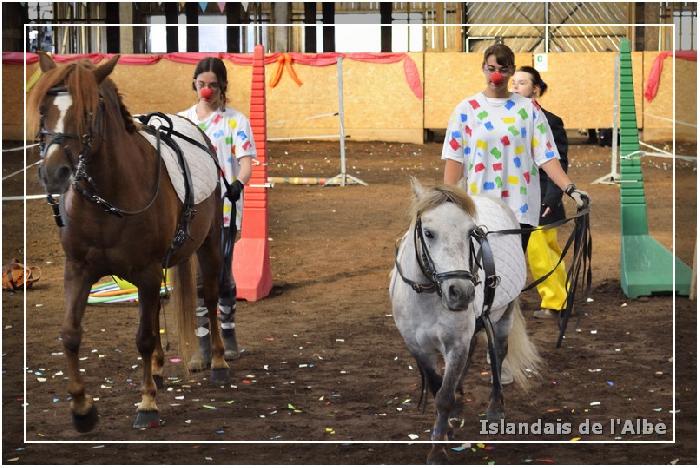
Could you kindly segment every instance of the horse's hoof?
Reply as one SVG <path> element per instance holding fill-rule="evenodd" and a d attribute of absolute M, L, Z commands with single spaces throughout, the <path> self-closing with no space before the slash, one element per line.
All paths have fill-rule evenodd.
<path fill-rule="evenodd" d="M 159 375 L 154 375 L 152 376 L 155 383 L 157 389 L 159 389 L 159 390 L 164 388 L 164 381 L 163 376 Z"/>
<path fill-rule="evenodd" d="M 442 465 L 448 463 L 448 459 L 446 450 L 442 447 L 433 447 L 429 453 L 427 459 L 427 464 L 434 465 Z"/>
<path fill-rule="evenodd" d="M 201 359 L 196 358 L 192 358 L 189 362 L 188 364 L 188 368 L 190 372 L 198 372 L 206 369 L 210 367 L 210 362 L 207 362 Z"/>
<path fill-rule="evenodd" d="M 489 422 L 499 422 L 503 419 L 505 418 L 505 414 L 503 410 L 499 408 L 500 409 L 493 409 L 489 408 L 487 411 L 487 418 Z"/>
<path fill-rule="evenodd" d="M 95 405 L 93 404 L 90 409 L 85 415 L 80 415 L 72 412 L 72 416 L 73 424 L 76 430 L 81 433 L 85 433 L 91 431 L 97 424 L 99 420 L 99 416 Z"/>
<path fill-rule="evenodd" d="M 231 361 L 239 358 L 240 356 L 240 352 L 236 349 L 226 349 L 224 352 L 224 359 L 228 361 Z"/>
<path fill-rule="evenodd" d="M 230 383 L 229 368 L 212 368 L 211 373 L 210 380 L 212 384 L 217 385 L 224 385 Z"/>
<path fill-rule="evenodd" d="M 465 421 L 463 418 L 459 417 L 453 417 L 448 420 L 449 424 L 450 427 L 454 429 L 462 428 L 464 425 Z"/>
<path fill-rule="evenodd" d="M 160 426 L 159 414 L 158 411 L 144 411 L 140 410 L 137 412 L 137 416 L 133 424 L 133 429 L 152 428 L 156 428 Z"/>

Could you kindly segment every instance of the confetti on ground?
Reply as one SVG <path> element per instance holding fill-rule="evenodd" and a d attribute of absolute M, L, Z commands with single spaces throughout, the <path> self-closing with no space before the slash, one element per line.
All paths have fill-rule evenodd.
<path fill-rule="evenodd" d="M 181 363 L 182 361 L 183 360 L 179 357 L 171 357 L 170 359 L 169 357 L 169 362 L 174 363 Z"/>
<path fill-rule="evenodd" d="M 594 302 L 594 299 L 590 297 L 587 297 L 586 301 L 587 303 L 591 303 Z"/>
<path fill-rule="evenodd" d="M 581 438 L 580 436 L 576 436 L 569 440 L 572 442 L 576 442 L 582 439 Z"/>
<path fill-rule="evenodd" d="M 209 405 L 202 405 L 203 407 L 204 408 L 212 410 L 216 410 L 217 408 L 213 406 Z"/>
<path fill-rule="evenodd" d="M 326 432 L 324 433 L 331 435 L 335 435 L 336 433 L 334 429 L 330 427 L 326 427 L 324 431 Z"/>
<path fill-rule="evenodd" d="M 92 447 L 94 449 L 100 449 L 105 447 L 105 445 L 100 445 Z"/>
<path fill-rule="evenodd" d="M 590 401 L 590 406 L 599 406 L 600 404 L 600 402 L 598 401 L 592 401 L 591 403 Z"/>
<path fill-rule="evenodd" d="M 612 387 L 613 385 L 614 387 L 614 382 L 612 381 L 606 381 L 607 385 Z"/>
<path fill-rule="evenodd" d="M 14 462 L 19 461 L 19 457 L 15 457 L 10 459 L 6 460 L 9 462 Z"/>
<path fill-rule="evenodd" d="M 590 333 L 593 334 L 597 334 L 597 330 L 591 330 Z"/>
<path fill-rule="evenodd" d="M 341 338 L 336 338 L 336 340 L 334 341 L 339 342 L 345 342 L 345 340 Z"/>
<path fill-rule="evenodd" d="M 622 303 L 620 307 L 627 307 L 628 304 L 626 303 Z"/>
<path fill-rule="evenodd" d="M 408 434 L 409 439 L 414 440 L 418 439 L 419 437 L 418 435 L 414 434 Z"/>

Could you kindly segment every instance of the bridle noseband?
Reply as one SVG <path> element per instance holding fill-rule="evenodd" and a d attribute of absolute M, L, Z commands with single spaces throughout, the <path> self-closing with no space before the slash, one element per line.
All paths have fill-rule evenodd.
<path fill-rule="evenodd" d="M 486 227 L 478 226 L 471 230 L 469 234 L 470 257 L 468 270 L 454 270 L 443 272 L 437 272 L 423 232 L 421 216 L 418 216 L 415 223 L 414 234 L 415 253 L 417 262 L 423 274 L 430 281 L 426 283 L 420 283 L 407 278 L 403 273 L 398 260 L 398 254 L 395 260 L 395 265 L 401 279 L 417 293 L 435 293 L 442 297 L 442 282 L 449 279 L 465 279 L 471 282 L 475 287 L 480 284 L 478 277 L 478 270 L 482 268 L 477 257 L 483 257 L 483 244 L 488 243 Z M 498 283 L 499 278 L 493 273 L 486 272 L 486 286 L 494 288 Z M 473 239 L 482 246 L 478 254 L 475 252 Z"/>

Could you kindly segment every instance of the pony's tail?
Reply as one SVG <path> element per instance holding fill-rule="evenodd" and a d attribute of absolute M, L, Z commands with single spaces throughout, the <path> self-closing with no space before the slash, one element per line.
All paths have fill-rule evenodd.
<path fill-rule="evenodd" d="M 525 369 L 527 369 L 534 374 L 538 374 L 542 364 L 542 359 L 534 343 L 530 341 L 527 333 L 525 321 L 520 308 L 519 300 L 517 298 L 513 303 L 513 325 L 508 337 L 508 352 L 504 364 L 508 366 L 512 373 L 515 382 L 524 390 L 528 390 L 531 384 Z"/>
<path fill-rule="evenodd" d="M 173 267 L 173 293 L 172 297 L 175 310 L 176 325 L 178 333 L 179 351 L 183 361 L 186 372 L 188 372 L 188 364 L 193 352 L 194 346 L 197 346 L 195 331 L 195 316 L 197 292 L 196 289 L 196 277 L 194 257 L 193 255 L 189 259 L 182 263 Z"/>

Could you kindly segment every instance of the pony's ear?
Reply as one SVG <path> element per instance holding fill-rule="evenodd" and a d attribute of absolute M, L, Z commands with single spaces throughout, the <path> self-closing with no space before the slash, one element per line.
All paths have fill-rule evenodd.
<path fill-rule="evenodd" d="M 56 67 L 56 63 L 52 59 L 46 52 L 42 51 L 38 51 L 40 69 L 44 73 Z"/>
<path fill-rule="evenodd" d="M 112 72 L 120 57 L 120 55 L 114 55 L 111 59 L 94 70 L 94 75 L 98 84 L 102 83 L 103 80 Z"/>
<path fill-rule="evenodd" d="M 419 198 L 421 196 L 425 193 L 425 189 L 423 186 L 416 177 L 412 176 L 411 175 L 410 179 L 412 191 L 413 191 L 415 198 Z"/>

